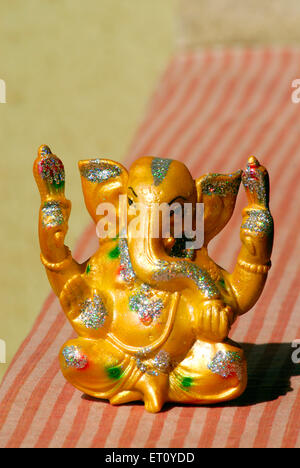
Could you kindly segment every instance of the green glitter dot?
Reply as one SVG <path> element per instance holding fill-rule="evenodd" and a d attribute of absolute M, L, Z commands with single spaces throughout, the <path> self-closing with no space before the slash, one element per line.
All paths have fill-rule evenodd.
<path fill-rule="evenodd" d="M 116 246 L 115 248 L 108 253 L 109 258 L 114 259 L 119 258 L 120 254 L 120 251 L 119 246 Z"/>
<path fill-rule="evenodd" d="M 89 274 L 91 270 L 91 266 L 92 265 L 88 264 L 86 270 L 86 274 Z"/>
<path fill-rule="evenodd" d="M 193 385 L 193 381 L 192 377 L 182 377 L 181 380 L 181 386 L 185 388 L 188 388 L 192 386 Z"/>
<path fill-rule="evenodd" d="M 110 379 L 117 380 L 121 378 L 122 376 L 122 371 L 121 367 L 117 366 L 113 366 L 115 367 L 110 367 L 106 368 L 106 370 L 107 374 Z"/>

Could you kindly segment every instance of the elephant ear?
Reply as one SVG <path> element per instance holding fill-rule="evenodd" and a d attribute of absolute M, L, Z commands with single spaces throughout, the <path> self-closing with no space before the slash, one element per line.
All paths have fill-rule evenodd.
<path fill-rule="evenodd" d="M 204 242 L 206 246 L 226 225 L 232 216 L 235 205 L 238 192 L 240 187 L 242 171 L 230 174 L 208 174 L 203 176 L 196 180 L 196 184 L 198 197 L 198 202 L 204 203 Z"/>
<path fill-rule="evenodd" d="M 119 163 L 106 159 L 91 159 L 78 162 L 81 176 L 82 187 L 85 203 L 88 211 L 96 224 L 104 214 L 97 214 L 97 209 L 100 203 L 110 203 L 114 205 L 118 223 L 120 208 L 120 202 L 119 195 L 126 195 L 128 177 L 128 173 L 125 167 Z"/>

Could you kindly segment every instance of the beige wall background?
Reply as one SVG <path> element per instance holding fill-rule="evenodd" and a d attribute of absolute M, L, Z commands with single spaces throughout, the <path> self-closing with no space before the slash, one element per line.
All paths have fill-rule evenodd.
<path fill-rule="evenodd" d="M 1 293 L 0 316 L 0 339 L 5 339 L 7 346 L 7 365 L 0 364 L 0 380 L 16 350 L 29 331 L 49 290 L 48 282 L 40 262 L 37 234 L 37 218 L 39 199 L 31 172 L 37 148 L 45 142 L 64 160 L 67 177 L 66 191 L 73 204 L 68 241 L 71 248 L 89 220 L 83 203 L 77 164 L 78 159 L 96 156 L 106 156 L 120 161 L 126 154 L 131 140 L 144 111 L 148 99 L 176 44 L 184 48 L 204 46 L 271 43 L 270 44 L 300 44 L 300 0 L 37 0 L 0 0 L 0 79 L 5 80 L 7 88 L 7 104 L 0 104 L 0 168 L 1 180 L 0 229 L 1 261 L 0 277 Z"/>
<path fill-rule="evenodd" d="M 223 45 L 254 45 L 265 44 L 278 45 L 287 44 L 300 45 L 300 0 L 180 0 L 180 4 L 177 40 L 178 46 L 192 48 L 200 46 Z"/>
<path fill-rule="evenodd" d="M 168 0 L 0 0 L 0 79 L 5 80 L 7 89 L 7 104 L 0 104 L 1 243 L 1 263 L 0 276 L 1 294 L 0 317 L 0 338 L 7 342 L 7 364 L 31 327 L 49 290 L 46 276 L 40 263 L 37 233 L 37 218 L 39 199 L 32 175 L 32 166 L 39 144 L 48 143 L 52 150 L 63 159 L 66 170 L 66 191 L 73 204 L 68 241 L 71 248 L 89 220 L 83 203 L 77 161 L 90 156 L 107 156 L 120 161 L 124 157 L 152 90 L 173 49 L 175 1 Z M 8 365 L 0 364 L 0 380 Z"/>

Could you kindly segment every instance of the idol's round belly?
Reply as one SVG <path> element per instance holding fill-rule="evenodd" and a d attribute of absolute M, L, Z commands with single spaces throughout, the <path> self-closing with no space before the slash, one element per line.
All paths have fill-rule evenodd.
<path fill-rule="evenodd" d="M 150 347 L 156 343 L 161 341 L 162 336 L 165 335 L 170 322 L 171 304 L 170 300 L 166 301 L 165 307 L 161 311 L 159 315 L 155 317 L 151 321 L 145 322 L 141 319 L 139 313 L 133 310 L 128 307 L 128 298 L 123 297 L 115 304 L 111 332 L 119 341 L 129 346 L 139 348 L 145 348 Z M 172 357 L 183 356 L 189 351 L 194 341 L 194 336 L 189 311 L 184 301 L 180 300 L 178 306 L 174 312 L 175 314 L 174 321 L 167 338 L 163 340 L 157 350 L 162 349 L 169 353 Z"/>

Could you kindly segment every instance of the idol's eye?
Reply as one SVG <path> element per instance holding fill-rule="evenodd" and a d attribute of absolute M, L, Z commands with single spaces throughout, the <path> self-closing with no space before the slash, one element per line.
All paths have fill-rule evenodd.
<path fill-rule="evenodd" d="M 130 207 L 134 202 L 133 201 L 133 200 L 128 197 L 128 203 Z"/>

